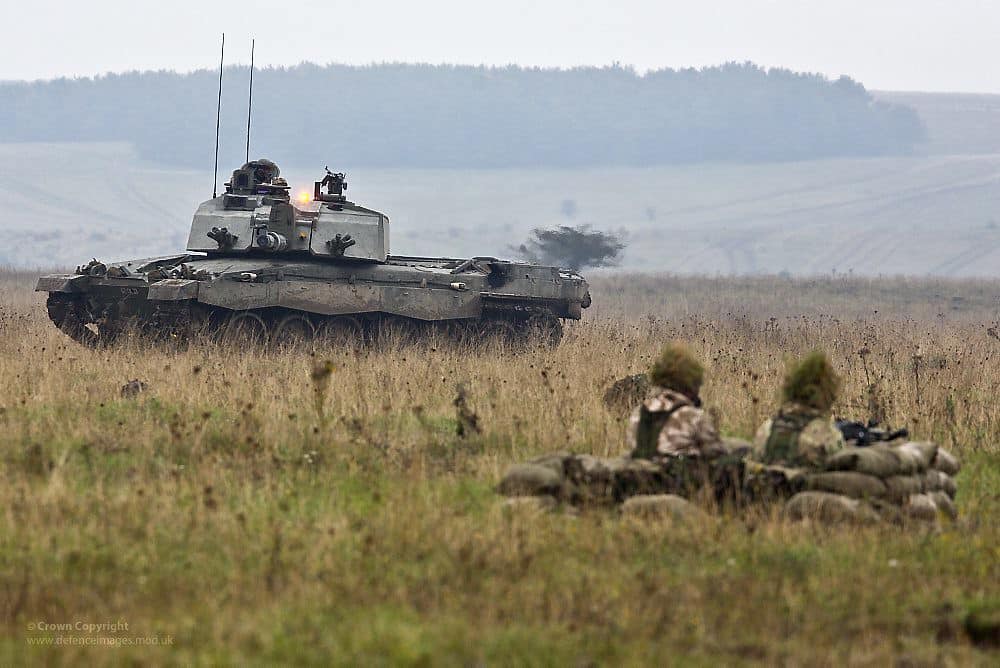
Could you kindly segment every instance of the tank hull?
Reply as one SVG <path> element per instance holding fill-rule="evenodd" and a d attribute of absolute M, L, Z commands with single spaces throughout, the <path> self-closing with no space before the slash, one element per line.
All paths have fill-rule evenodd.
<path fill-rule="evenodd" d="M 501 261 L 493 258 L 439 258 L 391 256 L 384 262 L 333 261 L 308 255 L 226 254 L 187 254 L 80 267 L 76 273 L 41 276 L 35 289 L 49 293 L 48 309 L 51 320 L 68 335 L 87 346 L 115 341 L 125 332 L 184 339 L 236 330 L 266 339 L 309 338 L 327 331 L 367 340 L 388 327 L 418 330 L 436 325 L 463 337 L 499 336 L 513 340 L 539 333 L 550 342 L 559 342 L 563 319 L 578 319 L 590 302 L 587 282 L 576 273 L 559 268 Z"/>

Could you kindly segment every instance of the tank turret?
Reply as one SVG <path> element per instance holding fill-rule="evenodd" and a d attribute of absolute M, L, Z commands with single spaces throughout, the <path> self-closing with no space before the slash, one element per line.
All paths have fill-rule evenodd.
<path fill-rule="evenodd" d="M 280 175 L 280 168 L 270 160 L 258 159 L 245 164 L 234 172 L 222 195 L 202 203 L 194 215 L 186 250 L 212 255 L 296 253 L 342 261 L 385 262 L 389 256 L 388 219 L 384 214 L 349 202 L 344 195 L 347 185 L 345 174 L 331 172 L 327 167 L 325 178 L 315 183 L 313 200 L 296 206 L 290 201 L 288 184 Z"/>

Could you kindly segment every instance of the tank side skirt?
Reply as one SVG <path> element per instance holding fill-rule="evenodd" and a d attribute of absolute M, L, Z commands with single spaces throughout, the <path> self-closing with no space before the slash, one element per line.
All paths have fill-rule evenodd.
<path fill-rule="evenodd" d="M 232 310 L 244 310 L 275 307 L 281 307 L 323 315 L 340 315 L 378 312 L 429 321 L 476 318 L 480 316 L 482 309 L 478 293 L 467 290 L 400 285 L 381 285 L 365 282 L 329 282 L 296 280 L 261 283 L 226 281 L 202 283 L 198 292 L 198 300 L 206 304 Z"/>

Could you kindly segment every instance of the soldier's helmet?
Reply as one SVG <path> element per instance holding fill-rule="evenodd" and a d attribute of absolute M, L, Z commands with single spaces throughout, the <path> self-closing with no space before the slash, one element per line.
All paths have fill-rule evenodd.
<path fill-rule="evenodd" d="M 289 189 L 289 186 L 286 180 L 282 177 L 277 177 L 273 179 L 272 184 L 273 187 L 283 189 Z"/>
<path fill-rule="evenodd" d="M 784 402 L 797 404 L 824 413 L 830 412 L 839 390 L 840 381 L 825 353 L 817 350 L 808 354 L 789 368 L 786 374 L 782 390 Z"/>
<path fill-rule="evenodd" d="M 678 340 L 666 345 L 654 363 L 649 373 L 650 380 L 654 385 L 675 391 L 697 401 L 704 378 L 704 370 L 702 365 L 686 345 Z"/>

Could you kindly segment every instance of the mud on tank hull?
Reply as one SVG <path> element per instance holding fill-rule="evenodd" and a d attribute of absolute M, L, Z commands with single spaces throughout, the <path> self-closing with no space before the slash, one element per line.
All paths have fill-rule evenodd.
<path fill-rule="evenodd" d="M 49 292 L 47 307 L 50 318 L 63 332 L 84 345 L 93 346 L 114 342 L 126 333 L 185 340 L 223 335 L 276 343 L 291 343 L 316 337 L 342 343 L 359 343 L 390 332 L 408 334 L 431 328 L 443 329 L 463 340 L 498 339 L 516 343 L 534 337 L 555 346 L 562 336 L 562 319 L 578 319 L 591 302 L 587 283 L 579 274 L 563 269 L 482 258 L 461 259 L 391 256 L 384 262 L 328 262 L 309 256 L 226 255 L 187 254 L 106 264 L 95 262 L 79 268 L 75 274 L 41 276 L 35 290 Z"/>

